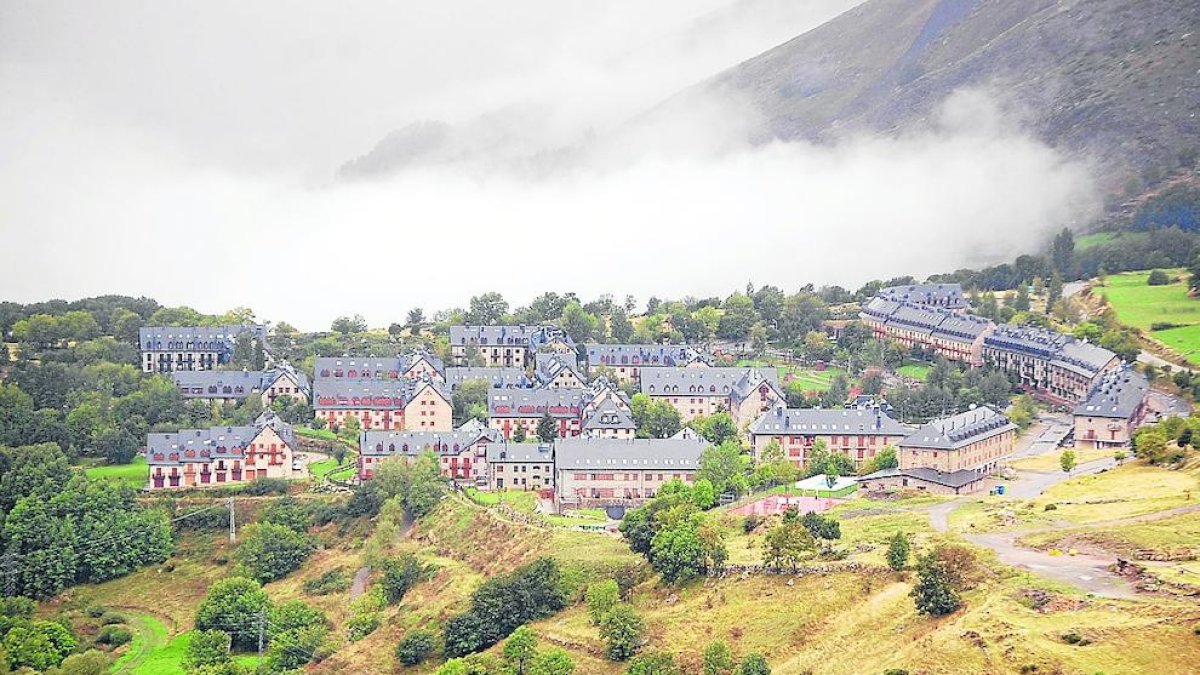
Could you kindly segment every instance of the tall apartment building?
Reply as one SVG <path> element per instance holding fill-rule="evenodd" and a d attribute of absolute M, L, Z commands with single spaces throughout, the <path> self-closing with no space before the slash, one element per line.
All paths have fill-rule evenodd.
<path fill-rule="evenodd" d="M 250 481 L 259 478 L 291 478 L 299 475 L 293 462 L 294 435 L 292 427 L 267 410 L 252 425 L 186 429 L 173 433 L 152 433 L 147 435 L 146 454 L 149 471 L 150 489 L 200 487 Z"/>
<path fill-rule="evenodd" d="M 142 371 L 148 373 L 161 372 L 213 370 L 232 361 L 237 337 L 243 333 L 250 333 L 253 339 L 265 347 L 266 331 L 263 325 L 229 325 L 210 327 L 143 327 L 139 329 L 139 338 Z"/>
<path fill-rule="evenodd" d="M 657 368 L 706 367 L 710 365 L 708 358 L 697 350 L 686 345 L 674 344 L 586 344 L 588 376 L 594 377 L 601 371 L 611 371 L 619 383 L 639 382 L 642 371 Z"/>
<path fill-rule="evenodd" d="M 556 441 L 554 451 L 555 479 L 555 495 L 559 508 L 593 507 L 619 505 L 634 506 L 654 497 L 663 484 L 676 479 L 690 485 L 694 481 L 706 443 L 697 439 L 641 439 L 625 440 L 594 438 L 570 438 Z"/>
<path fill-rule="evenodd" d="M 852 460 L 857 468 L 872 458 L 887 445 L 896 446 L 909 434 L 909 429 L 879 409 L 790 409 L 780 405 L 761 416 L 750 425 L 751 451 L 755 461 L 761 461 L 763 452 L 772 441 L 778 441 L 785 456 L 801 469 L 806 468 L 816 442 L 822 440 L 829 451 L 843 454 Z"/>
<path fill-rule="evenodd" d="M 1013 377 L 1022 388 L 1044 400 L 1059 405 L 1073 405 L 1087 397 L 1103 374 L 1120 366 L 1120 359 L 1110 350 L 1056 332 L 1029 326 L 1021 326 L 1006 324 L 998 327 L 984 339 L 983 354 L 985 362 Z"/>
<path fill-rule="evenodd" d="M 755 420 L 764 413 L 787 401 L 778 384 L 776 371 L 772 368 L 740 367 L 710 367 L 706 368 L 654 368 L 641 371 L 640 390 L 653 399 L 669 403 L 679 412 L 683 421 L 687 422 L 699 416 L 707 416 L 722 411 L 729 412 L 738 427 Z"/>
<path fill-rule="evenodd" d="M 928 305 L 893 299 L 880 295 L 867 302 L 860 311 L 860 319 L 869 327 L 876 338 L 895 340 L 907 347 L 921 349 L 950 360 L 976 367 L 983 365 L 983 348 L 985 337 L 995 329 L 995 324 L 989 320 L 936 304 Z"/>
<path fill-rule="evenodd" d="M 1073 409 L 1075 447 L 1095 448 L 1115 447 L 1129 447 L 1134 430 L 1144 422 L 1148 413 L 1147 400 L 1149 383 L 1145 376 L 1127 366 L 1108 371 L 1097 381 L 1087 398 Z"/>
<path fill-rule="evenodd" d="M 450 326 L 451 359 L 454 366 L 481 365 L 487 367 L 512 367 L 525 369 L 532 364 L 534 354 L 541 352 L 554 352 L 564 354 L 574 354 L 575 346 L 569 335 L 556 327 L 549 325 L 540 326 L 512 325 L 477 326 Z M 472 363 L 473 356 L 479 360 L 479 364 Z"/>

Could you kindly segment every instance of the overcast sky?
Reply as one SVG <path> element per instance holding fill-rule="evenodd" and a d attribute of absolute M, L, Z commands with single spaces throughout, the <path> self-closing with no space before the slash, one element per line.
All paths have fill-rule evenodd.
<path fill-rule="evenodd" d="M 215 312 L 246 304 L 264 318 L 318 330 L 339 314 L 364 313 L 374 326 L 402 319 L 407 309 L 464 305 L 471 295 L 494 289 L 519 305 L 543 290 L 639 297 L 725 294 L 751 280 L 792 289 L 809 282 L 855 286 L 870 278 L 934 272 L 1001 261 L 1035 245 L 1046 233 L 1095 207 L 1095 192 L 1086 166 L 1070 163 L 1002 117 L 988 91 L 956 92 L 928 128 L 901 138 L 851 137 L 833 146 L 731 144 L 754 115 L 738 101 L 710 101 L 612 147 L 604 141 L 644 111 L 690 85 L 814 27 L 857 3 L 853 0 L 659 0 L 388 2 L 8 2 L 0 6 L 0 299 L 24 301 L 124 292 Z M 447 123 L 464 138 L 500 133 L 506 142 L 477 146 L 461 161 L 414 167 L 378 181 L 337 180 L 338 166 L 368 152 L 387 133 L 427 119 Z M 518 169 L 513 156 L 538 158 L 539 172 Z"/>

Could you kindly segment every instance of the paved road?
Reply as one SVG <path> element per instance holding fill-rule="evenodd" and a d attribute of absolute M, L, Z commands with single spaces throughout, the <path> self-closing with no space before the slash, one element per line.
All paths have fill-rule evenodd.
<path fill-rule="evenodd" d="M 1017 439 L 1014 451 L 1011 455 L 1012 459 L 1035 456 L 1055 451 L 1061 442 L 1073 430 L 1073 422 L 1070 416 L 1063 414 L 1043 414 L 1028 430 Z"/>

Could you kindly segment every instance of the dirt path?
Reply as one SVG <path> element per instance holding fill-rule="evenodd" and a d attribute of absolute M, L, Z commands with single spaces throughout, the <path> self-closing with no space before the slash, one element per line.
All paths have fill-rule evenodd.
<path fill-rule="evenodd" d="M 370 567 L 365 566 L 358 569 L 355 574 L 350 592 L 350 599 L 356 599 L 364 593 L 371 571 Z"/>

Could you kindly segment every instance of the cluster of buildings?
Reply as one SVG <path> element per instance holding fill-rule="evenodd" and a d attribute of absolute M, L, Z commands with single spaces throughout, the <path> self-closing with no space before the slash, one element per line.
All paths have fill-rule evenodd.
<path fill-rule="evenodd" d="M 268 409 L 251 425 L 187 429 L 172 433 L 150 433 L 147 438 L 146 457 L 149 468 L 149 485 L 151 489 L 200 487 L 248 481 L 260 478 L 293 478 L 302 476 L 305 467 L 296 464 L 294 452 L 295 442 L 292 428 Z"/>
<path fill-rule="evenodd" d="M 207 327 L 143 327 L 139 329 L 139 339 L 142 371 L 148 373 L 166 373 L 178 371 L 200 371 L 213 370 L 232 361 L 237 339 L 242 333 L 248 333 L 253 341 L 265 349 L 266 331 L 264 326 L 255 324 Z"/>

